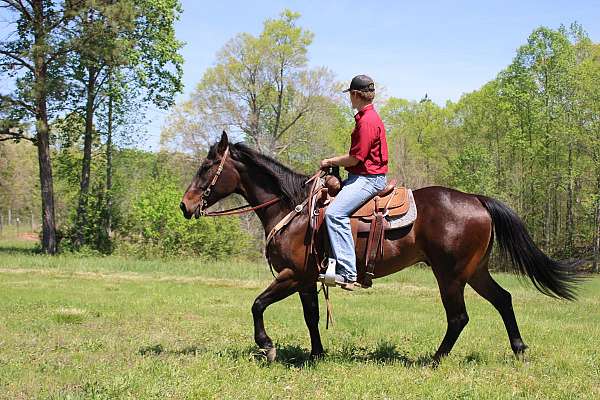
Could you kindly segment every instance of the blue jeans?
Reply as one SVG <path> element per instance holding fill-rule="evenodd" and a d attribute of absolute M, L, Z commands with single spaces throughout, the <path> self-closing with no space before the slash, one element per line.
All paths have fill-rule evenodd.
<path fill-rule="evenodd" d="M 350 223 L 350 215 L 368 199 L 372 197 L 386 186 L 386 177 L 384 174 L 378 175 L 359 175 L 349 174 L 348 179 L 344 183 L 342 189 L 335 198 L 331 205 L 327 209 L 325 215 L 325 220 L 331 247 L 332 255 L 337 261 L 336 273 L 344 276 L 347 280 L 355 281 L 357 274 L 355 248 Z"/>

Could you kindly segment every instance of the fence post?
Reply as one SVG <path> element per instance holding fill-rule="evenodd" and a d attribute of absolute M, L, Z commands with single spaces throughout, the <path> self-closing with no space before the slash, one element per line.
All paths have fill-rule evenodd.
<path fill-rule="evenodd" d="M 16 217 L 16 224 L 17 230 L 17 234 L 19 233 L 20 219 L 19 217 Z"/>
<path fill-rule="evenodd" d="M 34 213 L 32 209 L 31 212 L 31 232 L 33 233 L 35 230 L 34 217 Z"/>

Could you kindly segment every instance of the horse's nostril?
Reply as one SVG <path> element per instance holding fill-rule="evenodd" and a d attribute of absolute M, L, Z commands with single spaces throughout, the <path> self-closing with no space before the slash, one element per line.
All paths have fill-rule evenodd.
<path fill-rule="evenodd" d="M 185 214 L 187 211 L 186 207 L 184 203 L 185 202 L 181 202 L 180 204 L 180 208 Z"/>

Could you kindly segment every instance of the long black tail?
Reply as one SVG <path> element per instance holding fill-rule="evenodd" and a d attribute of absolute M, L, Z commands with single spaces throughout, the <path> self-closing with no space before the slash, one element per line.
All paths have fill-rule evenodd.
<path fill-rule="evenodd" d="M 576 273 L 577 262 L 570 263 L 553 260 L 541 251 L 536 245 L 529 234 L 523 222 L 515 212 L 499 201 L 485 196 L 477 196 L 492 217 L 495 233 L 498 239 L 500 249 L 503 256 L 509 258 L 522 275 L 527 275 L 537 289 L 548 296 L 570 300 L 576 300 L 575 285 L 580 279 L 580 275 Z"/>

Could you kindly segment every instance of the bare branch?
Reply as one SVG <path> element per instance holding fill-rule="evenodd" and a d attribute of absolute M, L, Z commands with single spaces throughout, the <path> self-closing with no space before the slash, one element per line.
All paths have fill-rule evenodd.
<path fill-rule="evenodd" d="M 279 134 L 276 135 L 276 140 L 280 139 L 282 135 L 298 121 L 309 109 L 307 108 L 298 113 L 296 117 L 283 129 L 281 130 Z"/>
<path fill-rule="evenodd" d="M 33 20 L 31 15 L 21 0 L 17 0 L 18 3 L 21 7 L 21 11 L 26 17 L 29 21 L 31 21 Z M 29 4 L 32 6 L 32 5 L 30 2 Z"/>
<path fill-rule="evenodd" d="M 18 62 L 18 64 L 23 66 L 27 68 L 33 72 L 35 72 L 34 67 L 23 59 L 17 55 L 11 52 L 3 50 L 0 50 L 0 54 L 9 57 L 14 60 Z"/>
<path fill-rule="evenodd" d="M 20 128 L 0 128 L 0 142 L 12 140 L 18 141 L 19 140 L 27 140 L 35 144 L 37 139 L 25 136 L 25 132 Z"/>
<path fill-rule="evenodd" d="M 26 13 L 27 12 L 24 8 L 21 2 L 17 0 L 18 1 L 12 0 L 0 0 L 0 3 L 3 3 L 7 5 L 2 8 L 6 8 L 11 7 L 17 11 L 22 13 Z"/>

